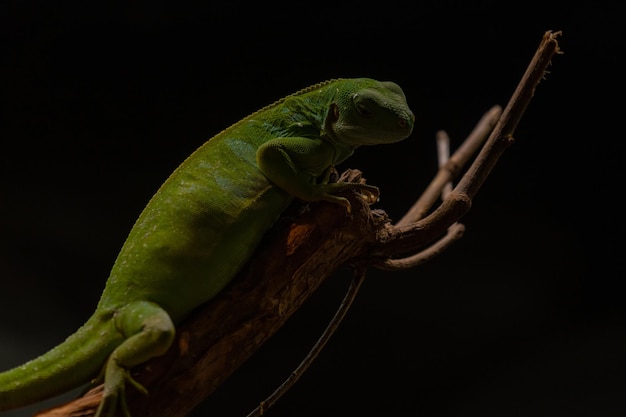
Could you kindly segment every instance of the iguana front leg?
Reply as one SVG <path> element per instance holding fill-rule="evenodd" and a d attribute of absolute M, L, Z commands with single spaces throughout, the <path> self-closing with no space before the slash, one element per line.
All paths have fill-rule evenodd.
<path fill-rule="evenodd" d="M 173 342 L 175 331 L 174 325 L 166 311 L 152 302 L 141 301 L 126 306 L 117 313 L 115 317 L 116 326 L 126 339 L 113 351 L 105 365 L 104 374 L 104 387 L 103 398 L 96 413 L 96 417 L 113 417 L 119 403 L 120 408 L 126 417 L 130 417 L 125 397 L 125 386 L 127 381 L 141 391 L 147 393 L 144 387 L 135 381 L 130 374 L 130 369 L 154 357 L 164 354 Z"/>
<path fill-rule="evenodd" d="M 349 189 L 356 189 L 362 192 L 364 197 L 369 204 L 375 203 L 379 196 L 379 190 L 376 186 L 358 183 L 328 183 L 330 171 L 334 163 L 336 149 L 324 140 L 296 137 L 288 137 L 271 140 L 260 146 L 257 152 L 257 165 L 266 177 L 274 184 L 295 197 L 305 201 L 318 201 L 322 200 L 344 205 L 349 211 L 351 208 L 350 202 L 345 198 L 334 194 Z"/>

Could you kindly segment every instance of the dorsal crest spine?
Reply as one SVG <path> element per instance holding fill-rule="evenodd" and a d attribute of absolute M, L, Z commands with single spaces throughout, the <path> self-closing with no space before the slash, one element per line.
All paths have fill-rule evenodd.
<path fill-rule="evenodd" d="M 290 98 L 302 95 L 319 88 L 330 84 L 339 81 L 346 79 L 344 78 L 336 78 L 327 80 L 311 85 L 293 93 L 279 99 L 270 104 L 265 106 L 236 122 L 215 135 L 218 136 L 224 132 L 238 125 L 243 121 L 281 104 Z"/>

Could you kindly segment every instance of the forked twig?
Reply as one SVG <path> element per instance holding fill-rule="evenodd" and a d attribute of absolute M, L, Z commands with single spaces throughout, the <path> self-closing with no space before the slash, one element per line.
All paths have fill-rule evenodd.
<path fill-rule="evenodd" d="M 379 269 L 393 271 L 410 269 L 418 266 L 424 264 L 445 251 L 446 249 L 463 236 L 465 229 L 463 224 L 456 222 L 449 227 L 445 235 L 440 239 L 425 249 L 411 256 L 399 259 L 386 259 L 380 263 L 373 265 Z M 470 142 L 472 147 L 486 138 L 489 132 L 487 127 L 494 125 L 500 113 L 497 108 L 494 108 L 482 118 L 478 125 L 465 143 Z M 436 137 L 438 161 L 440 172 L 444 172 L 452 175 L 453 173 L 448 167 L 450 156 L 450 142 L 449 137 L 445 131 L 438 131 Z M 443 184 L 441 191 L 441 198 L 444 199 L 452 192 L 453 187 L 451 180 Z M 474 151 L 463 150 L 458 160 L 463 160 L 464 156 L 468 156 Z M 439 180 L 442 181 L 446 175 L 441 175 Z M 435 191 L 438 186 L 431 188 Z M 422 215 L 416 211 L 415 215 Z M 471 149 L 467 145 L 465 149 Z"/>
<path fill-rule="evenodd" d="M 403 251 L 414 252 L 445 234 L 448 227 L 457 221 L 469 211 L 473 199 L 504 151 L 514 142 L 513 134 L 526 109 L 554 54 L 560 53 L 556 38 L 561 33 L 548 31 L 544 35 L 541 43 L 502 114 L 478 155 L 456 186 L 439 207 L 427 216 L 422 218 L 424 214 L 437 198 L 449 178 L 447 173 L 440 171 L 436 176 L 445 176 L 445 179 L 435 179 L 424 194 L 398 224 L 385 230 L 383 235 L 379 237 L 378 251 L 382 258 L 393 258 Z M 453 163 L 456 155 L 461 153 L 462 146 L 450 159 L 446 165 Z"/>
<path fill-rule="evenodd" d="M 501 115 L 502 111 L 501 106 L 493 106 L 490 110 L 485 113 L 481 118 L 467 138 L 451 157 L 445 158 L 445 161 L 439 158 L 439 170 L 436 175 L 419 198 L 409 210 L 395 225 L 399 227 L 410 224 L 422 219 L 440 197 L 442 193 L 443 188 L 458 176 L 463 168 L 483 144 L 495 126 Z"/>

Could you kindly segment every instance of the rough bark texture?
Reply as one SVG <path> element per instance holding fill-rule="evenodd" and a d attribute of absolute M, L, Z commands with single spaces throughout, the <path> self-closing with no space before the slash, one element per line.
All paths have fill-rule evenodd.
<path fill-rule="evenodd" d="M 178 342 L 165 358 L 159 358 L 154 365 L 145 367 L 138 380 L 149 387 L 159 384 L 159 395 L 148 398 L 140 395 L 133 399 L 133 415 L 182 415 L 211 393 L 281 327 L 321 284 L 339 268 L 362 254 L 369 243 L 373 242 L 377 228 L 384 223 L 384 218 L 373 216 L 363 200 L 352 198 L 353 212 L 350 217 L 341 206 L 324 203 L 293 208 L 310 208 L 297 217 L 285 216 L 267 237 L 255 256 L 229 288 L 199 311 L 180 328 Z M 185 401 L 171 401 L 183 397 Z M 181 411 L 181 403 L 187 408 Z"/>

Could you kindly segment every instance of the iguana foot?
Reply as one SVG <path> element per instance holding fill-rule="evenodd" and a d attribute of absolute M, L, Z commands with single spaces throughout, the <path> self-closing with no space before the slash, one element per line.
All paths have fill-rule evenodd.
<path fill-rule="evenodd" d="M 151 358 L 164 354 L 172 343 L 175 332 L 174 326 L 167 312 L 154 303 L 144 301 L 131 304 L 119 311 L 115 318 L 117 328 L 127 339 L 115 349 L 107 361 L 104 372 L 104 389 L 103 398 L 95 417 L 113 417 L 118 407 L 125 417 L 131 417 L 127 404 L 125 394 L 125 387 L 127 382 L 146 395 L 147 391 L 143 386 L 133 379 L 130 373 L 131 368 L 144 362 Z"/>
<path fill-rule="evenodd" d="M 130 384 L 143 394 L 147 395 L 148 391 L 130 375 L 130 371 L 121 367 L 112 361 L 108 362 L 105 372 L 106 376 L 105 380 L 103 398 L 94 417 L 111 417 L 115 416 L 115 412 L 119 408 L 125 417 L 132 417 L 129 411 L 126 399 L 126 390 L 125 392 L 126 383 Z"/>

